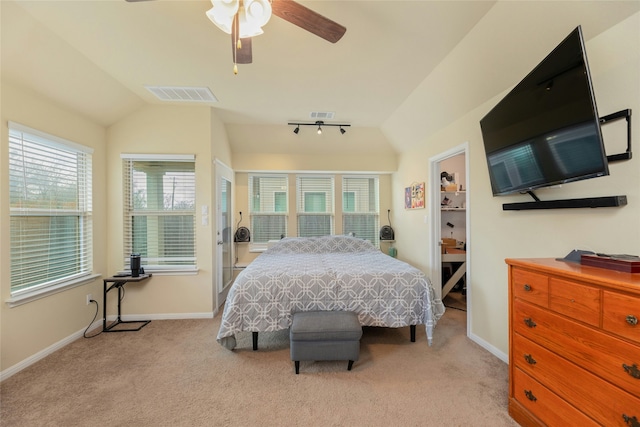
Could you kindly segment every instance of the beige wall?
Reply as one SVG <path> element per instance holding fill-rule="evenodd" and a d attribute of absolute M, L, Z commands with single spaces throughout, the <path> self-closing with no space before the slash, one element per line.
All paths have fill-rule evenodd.
<path fill-rule="evenodd" d="M 215 287 L 216 271 L 213 248 L 213 237 L 216 230 L 213 160 L 217 157 L 230 166 L 230 152 L 222 124 L 209 107 L 165 106 L 150 106 L 142 109 L 109 128 L 108 135 L 108 203 L 109 207 L 108 268 L 109 274 L 123 269 L 123 260 L 128 254 L 123 254 L 123 241 L 122 164 L 121 153 L 168 154 L 196 154 L 196 229 L 197 275 L 166 275 L 156 274 L 149 280 L 127 289 L 126 312 L 132 314 L 147 314 L 162 318 L 173 317 L 206 317 L 211 315 L 217 305 Z M 208 224 L 203 226 L 201 219 L 201 206 L 207 206 L 210 214 Z M 116 295 L 109 296 L 109 310 L 112 314 L 116 301 Z"/>
<path fill-rule="evenodd" d="M 8 163 L 7 121 L 14 121 L 57 136 L 94 148 L 93 160 L 94 254 L 94 272 L 106 277 L 123 268 L 122 195 L 122 178 L 121 153 L 196 154 L 197 246 L 198 274 L 192 275 L 154 276 L 151 280 L 127 288 L 122 314 L 152 318 L 210 317 L 219 305 L 214 291 L 216 272 L 212 242 L 212 237 L 216 231 L 213 168 L 214 158 L 231 166 L 231 153 L 224 126 L 213 110 L 207 107 L 146 107 L 106 130 L 31 93 L 2 81 L 2 166 L 0 223 L 1 275 L 0 334 L 1 350 L 0 371 L 4 371 L 84 330 L 93 319 L 95 305 L 86 305 L 86 294 L 91 293 L 100 304 L 99 319 L 102 314 L 102 281 L 99 277 L 92 283 L 74 288 L 11 309 L 3 302 L 10 297 L 9 238 L 8 174 L 3 171 Z M 209 225 L 202 225 L 200 212 L 203 205 L 210 207 Z M 113 291 L 108 298 L 109 315 L 115 315 L 117 300 Z"/>
<path fill-rule="evenodd" d="M 1 93 L 0 205 L 0 372 L 5 370 L 44 349 L 86 328 L 91 322 L 95 313 L 95 305 L 86 305 L 86 294 L 91 293 L 97 301 L 102 292 L 102 281 L 97 279 L 88 284 L 76 287 L 17 307 L 9 308 L 5 302 L 10 296 L 10 269 L 9 208 L 8 157 L 8 121 L 13 121 L 50 134 L 93 148 L 93 191 L 94 251 L 93 255 L 94 271 L 101 274 L 106 272 L 107 246 L 99 243 L 107 241 L 106 165 L 104 161 L 106 154 L 106 132 L 104 128 L 88 121 L 81 116 L 61 108 L 27 90 L 13 86 L 8 82 L 2 80 Z"/>
<path fill-rule="evenodd" d="M 470 261 L 468 279 L 472 338 L 505 359 L 508 349 L 507 269 L 503 259 L 510 257 L 561 257 L 576 248 L 602 252 L 640 254 L 640 172 L 637 156 L 631 160 L 610 165 L 610 176 L 569 184 L 556 188 L 537 191 L 537 195 L 544 200 L 627 194 L 629 205 L 618 208 L 576 209 L 506 212 L 502 210 L 502 203 L 532 200 L 527 196 L 492 197 L 479 121 L 507 92 L 494 97 L 423 140 L 418 140 L 412 150 L 400 156 L 398 171 L 393 177 L 394 205 L 401 205 L 403 196 L 399 190 L 411 182 L 429 180 L 428 159 L 465 142 L 469 143 L 469 168 L 468 207 L 470 215 Z M 587 50 L 600 116 L 627 108 L 640 112 L 640 35 L 640 14 L 636 14 L 621 23 L 587 41 Z M 423 211 L 401 211 L 396 230 L 399 257 L 432 274 L 434 270 L 430 264 L 430 227 L 423 222 Z M 468 51 L 486 50 L 487 37 L 496 31 L 491 28 L 497 21 L 515 18 L 499 8 L 494 8 L 457 49 Z M 494 78 L 491 73 L 476 75 L 468 73 L 477 69 L 473 55 L 467 55 L 469 62 L 443 63 L 444 70 L 437 70 L 435 74 L 449 74 L 455 83 L 465 76 L 479 82 Z M 606 148 L 609 154 L 625 151 L 626 146 L 625 121 L 603 127 Z M 535 51 L 541 41 L 523 32 L 514 31 L 502 44 L 491 48 L 509 50 L 505 43 L 518 43 L 523 51 Z M 639 135 L 640 124 L 635 119 L 631 135 Z M 525 75 L 517 73 L 512 78 L 514 84 Z M 562 36 L 550 43 L 550 49 L 561 40 Z M 546 52 L 531 64 L 531 68 L 545 56 Z M 561 33 L 567 35 L 573 28 L 567 28 Z M 466 56 L 453 52 L 452 57 Z M 419 104 L 410 107 L 420 110 Z M 417 95 L 427 96 L 426 92 Z"/>

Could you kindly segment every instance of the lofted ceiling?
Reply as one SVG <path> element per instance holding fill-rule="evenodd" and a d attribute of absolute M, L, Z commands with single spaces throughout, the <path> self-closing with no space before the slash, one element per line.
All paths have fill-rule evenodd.
<path fill-rule="evenodd" d="M 395 152 L 379 130 L 383 123 L 488 11 L 494 1 L 299 1 L 305 6 L 345 26 L 348 31 L 338 43 L 332 44 L 276 16 L 264 28 L 264 34 L 253 39 L 253 64 L 239 65 L 239 75 L 233 75 L 230 37 L 211 23 L 204 13 L 211 8 L 211 1 L 143 1 L 107 0 L 101 1 L 2 1 L 2 76 L 86 115 L 103 126 L 109 126 L 144 105 L 162 103 L 145 89 L 145 85 L 209 87 L 219 101 L 211 104 L 227 127 L 233 151 L 252 150 L 246 130 L 279 127 L 273 134 L 274 146 L 266 151 L 277 151 L 277 136 L 293 130 L 285 125 L 291 121 L 313 122 L 310 112 L 334 112 L 334 121 L 353 125 L 344 137 L 362 127 L 368 143 L 365 148 L 373 152 Z M 299 138 L 316 130 L 308 126 L 300 131 Z"/>
<path fill-rule="evenodd" d="M 212 6 L 210 1 L 163 0 L 128 2 L 124 0 L 20 1 L 1 0 L 1 78 L 27 88 L 108 128 L 147 104 L 166 105 L 145 89 L 145 85 L 208 87 L 219 101 L 208 104 L 225 125 L 232 152 L 331 154 L 342 152 L 394 155 L 409 148 L 409 141 L 419 141 L 517 82 L 533 66 L 574 26 L 582 23 L 588 39 L 640 9 L 640 1 L 558 1 L 300 0 L 301 4 L 346 27 L 346 34 L 335 45 L 273 15 L 261 35 L 253 38 L 253 64 L 239 65 L 239 73 L 234 76 L 230 36 L 218 29 L 204 14 Z M 326 121 L 352 124 L 344 136 L 335 128 L 327 128 L 320 145 L 314 127 L 303 127 L 297 136 L 287 122 L 314 122 L 311 112 L 333 112 L 335 117 Z"/>

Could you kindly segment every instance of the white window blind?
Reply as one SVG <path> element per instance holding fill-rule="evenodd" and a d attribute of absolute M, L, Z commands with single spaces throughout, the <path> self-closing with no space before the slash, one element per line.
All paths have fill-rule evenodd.
<path fill-rule="evenodd" d="M 252 248 L 266 248 L 269 240 L 278 240 L 287 235 L 288 199 L 288 180 L 286 175 L 275 175 L 251 174 L 249 177 L 249 203 L 251 231 L 251 238 Z"/>
<path fill-rule="evenodd" d="M 11 295 L 15 296 L 61 284 L 90 275 L 92 271 L 92 149 L 18 124 L 9 122 L 10 237 Z"/>
<path fill-rule="evenodd" d="M 130 254 L 141 254 L 141 264 L 146 271 L 187 270 L 196 269 L 196 236 L 195 164 L 194 156 L 167 156 L 155 155 L 145 156 L 123 155 L 124 233 L 124 265 L 129 268 Z"/>
<path fill-rule="evenodd" d="M 371 241 L 374 245 L 378 246 L 379 242 L 379 177 L 344 176 L 342 180 L 343 207 L 342 216 L 342 226 L 344 235 L 351 233 L 357 237 Z"/>
<path fill-rule="evenodd" d="M 334 226 L 333 222 L 334 214 L 334 176 L 310 176 L 298 175 L 296 184 L 297 190 L 297 213 L 298 237 L 314 237 L 334 234 Z"/>

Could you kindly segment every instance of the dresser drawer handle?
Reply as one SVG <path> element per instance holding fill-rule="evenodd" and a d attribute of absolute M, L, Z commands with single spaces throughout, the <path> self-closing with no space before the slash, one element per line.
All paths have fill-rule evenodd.
<path fill-rule="evenodd" d="M 639 369 L 637 364 L 634 364 L 631 366 L 624 364 L 622 364 L 623 369 L 631 376 L 636 379 L 640 379 L 640 369 Z"/>
<path fill-rule="evenodd" d="M 634 326 L 638 324 L 638 319 L 636 316 L 632 315 L 627 315 L 626 318 L 626 322 L 630 325 Z"/>
<path fill-rule="evenodd" d="M 528 364 L 534 365 L 538 362 L 529 354 L 525 354 L 524 357 L 524 358 Z"/>
<path fill-rule="evenodd" d="M 531 287 L 529 284 L 524 284 L 523 288 L 525 292 L 526 291 L 527 292 L 531 291 L 532 288 Z"/>
<path fill-rule="evenodd" d="M 640 423 L 637 418 L 636 416 L 631 417 L 626 415 L 627 414 L 622 414 L 622 416 L 626 424 L 631 427 L 640 427 Z"/>
<path fill-rule="evenodd" d="M 528 399 L 533 402 L 537 401 L 537 399 L 534 394 L 533 394 L 531 390 L 524 390 L 525 395 L 527 398 Z M 623 417 L 625 416 L 624 414 Z"/>
<path fill-rule="evenodd" d="M 537 326 L 537 324 L 530 318 L 526 318 L 525 317 L 524 322 L 528 327 L 533 328 Z"/>

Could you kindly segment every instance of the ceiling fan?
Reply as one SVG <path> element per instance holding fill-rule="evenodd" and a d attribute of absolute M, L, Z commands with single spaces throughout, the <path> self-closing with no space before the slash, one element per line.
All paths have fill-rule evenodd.
<path fill-rule="evenodd" d="M 272 13 L 281 18 L 332 43 L 339 41 L 346 31 L 345 27 L 292 0 L 211 0 L 213 7 L 205 13 L 213 23 L 226 33 L 231 34 L 234 71 L 237 75 L 237 64 L 247 64 L 252 63 L 252 37 L 262 34 L 262 26 L 267 23 Z M 148 0 L 125 0 L 129 2 L 139 2 Z"/>

